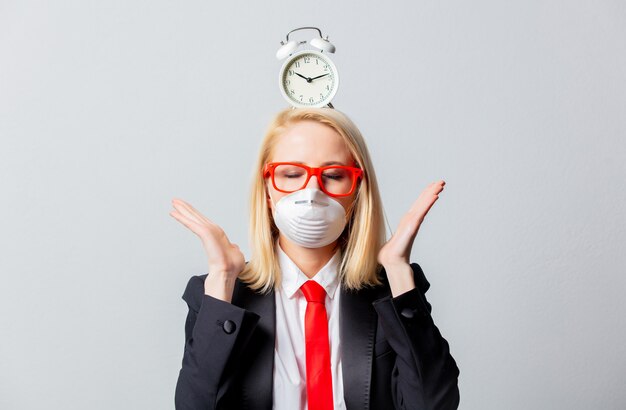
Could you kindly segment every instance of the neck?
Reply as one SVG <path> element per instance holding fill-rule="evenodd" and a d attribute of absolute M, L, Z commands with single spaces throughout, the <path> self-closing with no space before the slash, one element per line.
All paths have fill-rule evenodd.
<path fill-rule="evenodd" d="M 313 277 L 319 272 L 321 268 L 325 266 L 335 253 L 338 245 L 337 241 L 323 247 L 317 248 L 308 248 L 302 247 L 291 242 L 281 234 L 279 236 L 279 245 L 284 252 L 309 279 Z"/>

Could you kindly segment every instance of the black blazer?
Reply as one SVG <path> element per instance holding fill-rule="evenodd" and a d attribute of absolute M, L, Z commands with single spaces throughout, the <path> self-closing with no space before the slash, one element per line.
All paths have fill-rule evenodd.
<path fill-rule="evenodd" d="M 383 285 L 350 292 L 341 287 L 340 333 L 342 340 L 342 362 L 344 397 L 347 409 L 457 409 L 459 402 L 458 378 L 459 370 L 449 351 L 449 346 L 436 327 L 430 314 L 431 307 L 424 294 L 430 285 L 418 263 L 411 263 L 417 288 L 392 298 L 385 271 L 382 272 Z M 275 340 L 275 294 L 259 295 L 237 279 L 231 304 L 203 293 L 206 274 L 191 277 L 182 297 L 187 302 L 189 309 L 185 325 L 185 348 L 175 392 L 175 409 L 249 409 L 253 410 L 272 409 L 273 393 L 273 367 Z"/>

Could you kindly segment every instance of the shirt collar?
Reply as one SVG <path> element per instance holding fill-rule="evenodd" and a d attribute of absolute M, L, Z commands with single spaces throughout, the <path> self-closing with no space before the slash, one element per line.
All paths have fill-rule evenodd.
<path fill-rule="evenodd" d="M 277 241 L 276 245 L 282 277 L 281 280 L 281 286 L 287 297 L 291 298 L 309 278 L 304 274 L 282 249 Z M 333 299 L 334 295 L 339 283 L 338 274 L 338 269 L 341 258 L 341 252 L 338 248 L 335 253 L 327 263 L 311 280 L 315 281 L 323 287 L 330 298 Z"/>

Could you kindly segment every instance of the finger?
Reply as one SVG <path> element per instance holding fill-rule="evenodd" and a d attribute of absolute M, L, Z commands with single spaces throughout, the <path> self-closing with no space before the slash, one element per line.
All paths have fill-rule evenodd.
<path fill-rule="evenodd" d="M 411 218 L 413 223 L 419 224 L 423 221 L 426 215 L 434 203 L 439 197 L 437 194 L 431 194 L 418 198 L 408 212 L 409 218 Z"/>
<path fill-rule="evenodd" d="M 437 192 L 441 192 L 446 184 L 445 181 L 441 180 L 436 183 L 437 191 Z"/>
<path fill-rule="evenodd" d="M 429 200 L 431 201 L 426 202 L 423 204 L 424 206 L 420 213 L 418 217 L 419 223 L 420 224 L 425 220 L 426 216 L 429 212 L 433 205 L 437 200 L 439 197 L 436 195 Z"/>
<path fill-rule="evenodd" d="M 195 233 L 199 235 L 203 226 L 200 225 L 195 221 L 187 217 L 181 213 L 175 210 L 169 213 L 169 214 Z"/>
<path fill-rule="evenodd" d="M 217 226 L 218 225 L 204 215 L 190 204 L 186 202 L 183 201 L 183 205 L 191 212 L 195 214 L 199 218 L 207 223 Z"/>
<path fill-rule="evenodd" d="M 181 209 L 179 210 L 183 211 L 186 216 L 195 218 L 199 222 L 204 222 L 215 225 L 215 224 L 192 206 L 188 203 L 182 200 L 172 200 L 173 204 L 178 205 Z"/>
<path fill-rule="evenodd" d="M 406 243 L 412 244 L 416 236 L 420 226 L 424 219 L 426 214 L 432 205 L 431 203 L 426 209 L 422 212 L 407 213 L 400 223 L 396 232 L 393 236 L 392 239 Z"/>
<path fill-rule="evenodd" d="M 189 211 L 194 213 L 201 214 L 197 209 L 196 209 L 189 203 L 188 202 L 181 199 L 175 199 L 171 202 L 176 203 L 177 203 L 189 210 Z"/>
<path fill-rule="evenodd" d="M 441 192 L 442 189 L 445 184 L 445 181 L 441 180 L 440 181 L 434 182 L 430 184 L 428 188 L 436 192 Z"/>
<path fill-rule="evenodd" d="M 421 208 L 420 203 L 425 200 L 430 201 L 432 197 L 437 195 L 443 190 L 443 186 L 441 183 L 445 181 L 440 181 L 438 182 L 434 182 L 430 184 L 420 193 L 419 197 L 415 200 L 410 209 L 410 211 L 414 211 Z"/>
<path fill-rule="evenodd" d="M 181 203 L 177 202 L 173 202 L 172 205 L 173 207 L 177 212 L 194 221 L 197 223 L 203 223 L 203 221 L 191 212 Z"/>
<path fill-rule="evenodd" d="M 412 244 L 419 228 L 426 215 L 436 201 L 439 197 L 436 193 L 428 192 L 430 188 L 437 185 L 437 183 L 431 183 L 414 202 L 411 208 L 403 217 L 400 222 L 396 231 L 392 236 L 391 241 L 399 241 L 405 243 Z"/>
<path fill-rule="evenodd" d="M 439 185 L 436 185 L 432 192 L 433 195 L 436 195 L 443 191 L 443 186 Z"/>
<path fill-rule="evenodd" d="M 190 204 L 186 202 L 181 200 L 177 200 L 176 203 L 187 216 L 192 218 L 196 220 L 200 224 L 204 223 L 209 230 L 210 236 L 225 245 L 230 245 L 231 243 L 228 238 L 223 229 L 218 225 L 212 221 L 207 218 L 194 208 Z"/>
<path fill-rule="evenodd" d="M 428 188 L 427 188 L 420 194 L 418 198 L 414 201 L 409 210 L 409 212 L 414 212 L 423 208 L 423 203 L 426 201 L 430 200 L 435 193 Z"/>
<path fill-rule="evenodd" d="M 176 219 L 184 225 L 194 233 L 202 240 L 205 245 L 205 249 L 210 250 L 211 253 L 216 252 L 216 250 L 221 250 L 224 246 L 223 241 L 216 237 L 216 235 L 210 229 L 206 229 L 207 227 L 199 224 L 183 215 L 177 211 L 171 211 L 170 215 Z"/>

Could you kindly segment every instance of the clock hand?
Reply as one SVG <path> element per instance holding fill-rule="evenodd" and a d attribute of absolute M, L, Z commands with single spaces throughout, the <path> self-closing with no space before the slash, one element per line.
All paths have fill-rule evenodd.
<path fill-rule="evenodd" d="M 311 80 L 314 80 L 325 76 L 330 74 L 331 73 L 326 73 L 326 74 L 311 78 Z"/>
<path fill-rule="evenodd" d="M 309 83 L 313 80 L 312 79 L 304 76 L 294 71 L 294 73 L 304 79 Z"/>

